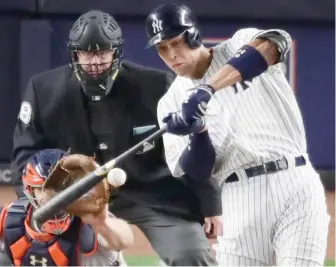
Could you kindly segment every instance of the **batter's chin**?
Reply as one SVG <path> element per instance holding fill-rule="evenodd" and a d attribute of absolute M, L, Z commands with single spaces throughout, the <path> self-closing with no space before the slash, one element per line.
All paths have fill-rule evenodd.
<path fill-rule="evenodd" d="M 190 72 L 189 67 L 188 69 L 187 65 L 183 64 L 179 64 L 181 65 L 174 66 L 172 69 L 176 74 L 180 76 L 184 76 L 187 77 Z"/>

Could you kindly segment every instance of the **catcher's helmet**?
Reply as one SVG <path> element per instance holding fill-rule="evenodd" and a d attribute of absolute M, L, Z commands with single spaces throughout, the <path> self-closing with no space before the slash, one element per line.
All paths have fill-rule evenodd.
<path fill-rule="evenodd" d="M 68 153 L 62 150 L 58 149 L 46 149 L 38 152 L 31 157 L 28 161 L 23 173 L 22 179 L 25 186 L 29 186 L 42 187 L 46 179 L 49 175 L 52 169 L 54 168 L 58 161 L 68 154 Z"/>
<path fill-rule="evenodd" d="M 94 10 L 81 15 L 74 23 L 70 31 L 68 45 L 70 56 L 70 64 L 75 72 L 78 79 L 81 83 L 85 94 L 91 99 L 98 100 L 107 95 L 111 91 L 114 81 L 116 78 L 123 59 L 123 41 L 121 28 L 113 17 L 106 13 Z M 113 51 L 113 59 L 111 63 L 111 66 L 97 77 L 93 77 L 84 70 L 78 62 L 77 53 L 79 50 L 90 51 L 100 51 L 109 50 Z"/>
<path fill-rule="evenodd" d="M 34 193 L 34 188 L 42 188 L 45 181 L 59 160 L 69 154 L 63 150 L 57 149 L 46 149 L 40 151 L 35 154 L 29 159 L 23 172 L 22 179 L 24 188 L 24 192 L 26 196 L 32 205 L 36 208 L 43 204 L 36 197 Z M 54 218 L 47 221 L 39 228 L 41 232 L 52 234 L 60 234 L 64 232 L 69 228 L 72 216 L 63 212 L 61 212 L 53 217 Z"/>
<path fill-rule="evenodd" d="M 197 27 L 196 19 L 192 12 L 190 8 L 185 5 L 181 4 L 165 4 L 158 7 L 153 10 L 147 17 L 145 23 L 146 32 L 149 39 L 147 46 L 147 48 L 157 44 L 165 40 L 168 40 L 182 34 L 184 34 L 186 41 L 191 48 L 198 48 L 201 44 L 201 40 L 200 33 Z"/>

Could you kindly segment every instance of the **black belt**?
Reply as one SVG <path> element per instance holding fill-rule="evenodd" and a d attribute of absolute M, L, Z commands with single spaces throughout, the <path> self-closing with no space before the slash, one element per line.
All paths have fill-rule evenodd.
<path fill-rule="evenodd" d="M 261 165 L 260 165 L 246 169 L 245 170 L 246 174 L 248 178 L 265 174 L 269 174 L 288 169 L 288 163 L 286 158 L 284 158 L 274 161 L 267 162 Z M 295 158 L 295 167 L 302 166 L 306 164 L 306 159 L 302 156 L 300 156 Z M 234 173 L 227 177 L 227 178 L 224 183 L 227 183 L 239 181 L 238 174 Z"/>

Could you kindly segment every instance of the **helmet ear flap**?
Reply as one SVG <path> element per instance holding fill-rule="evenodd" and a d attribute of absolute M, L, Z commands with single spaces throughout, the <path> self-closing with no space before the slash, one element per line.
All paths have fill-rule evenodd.
<path fill-rule="evenodd" d="M 200 33 L 198 29 L 194 27 L 193 27 L 189 29 L 185 32 L 186 43 L 187 42 L 190 47 L 194 49 L 200 47 L 202 43 L 201 40 Z"/>

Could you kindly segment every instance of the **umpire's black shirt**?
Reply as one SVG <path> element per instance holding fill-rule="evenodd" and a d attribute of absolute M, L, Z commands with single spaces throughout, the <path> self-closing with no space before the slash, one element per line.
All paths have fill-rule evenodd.
<path fill-rule="evenodd" d="M 101 164 L 117 156 L 148 136 L 158 129 L 156 113 L 157 104 L 173 80 L 173 76 L 165 72 L 143 67 L 129 62 L 124 62 L 119 74 L 108 97 L 98 102 L 87 101 L 72 70 L 69 66 L 65 66 L 33 76 L 30 80 L 24 95 L 14 134 L 14 147 L 12 157 L 12 167 L 16 185 L 21 183 L 21 173 L 27 159 L 38 150 L 49 148 L 71 149 L 71 153 L 79 153 L 91 156 L 95 155 L 97 161 Z M 135 155 L 120 166 L 126 171 L 128 178 L 126 184 L 118 189 L 114 197 L 123 198 L 184 217 L 201 218 L 200 207 L 203 212 L 203 216 L 213 216 L 221 214 L 220 195 L 219 188 L 215 186 L 212 180 L 194 181 L 186 177 L 178 179 L 172 177 L 164 161 L 164 152 L 162 138 L 154 142 L 146 144 Z"/>

